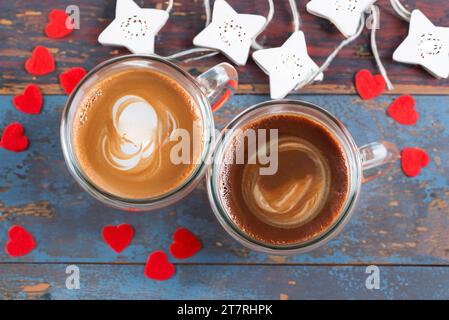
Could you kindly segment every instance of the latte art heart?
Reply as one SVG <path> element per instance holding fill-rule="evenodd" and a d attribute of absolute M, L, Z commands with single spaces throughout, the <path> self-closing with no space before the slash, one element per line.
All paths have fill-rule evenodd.
<path fill-rule="evenodd" d="M 152 105 L 141 97 L 133 95 L 127 95 L 117 100 L 112 108 L 113 129 L 106 133 L 103 139 L 102 149 L 105 159 L 107 159 L 110 165 L 119 170 L 147 169 L 156 170 L 159 165 L 159 161 L 150 161 L 154 152 L 160 152 L 160 146 L 168 142 L 171 134 L 177 127 L 176 121 L 168 111 L 158 116 Z"/>
<path fill-rule="evenodd" d="M 204 145 L 203 132 L 203 121 L 200 106 L 184 88 L 170 77 L 158 71 L 135 67 L 112 72 L 106 77 L 101 78 L 87 88 L 80 87 L 83 97 L 78 104 L 73 125 L 73 141 L 76 158 L 82 173 L 98 188 L 116 196 L 127 199 L 146 199 L 156 197 L 171 192 L 187 180 L 199 165 Z M 180 163 L 173 161 L 172 152 L 177 146 L 182 152 L 175 157 L 186 161 Z M 179 132 L 186 133 L 180 137 Z"/>

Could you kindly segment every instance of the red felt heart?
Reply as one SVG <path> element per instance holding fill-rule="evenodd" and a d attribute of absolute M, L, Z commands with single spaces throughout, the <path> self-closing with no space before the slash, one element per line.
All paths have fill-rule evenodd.
<path fill-rule="evenodd" d="M 30 74 L 38 76 L 44 75 L 53 72 L 55 69 L 55 62 L 53 57 L 47 48 L 43 46 L 37 46 L 33 51 L 31 58 L 28 59 L 25 64 L 25 68 Z"/>
<path fill-rule="evenodd" d="M 4 129 L 4 131 L 0 141 L 0 146 L 10 151 L 19 152 L 27 149 L 29 145 L 29 141 L 27 137 L 26 137 L 24 133 L 25 131 L 23 127 L 20 123 L 12 123 Z"/>
<path fill-rule="evenodd" d="M 162 251 L 156 251 L 149 255 L 146 266 L 145 265 L 144 275 L 148 278 L 161 281 L 163 280 L 167 280 L 173 276 L 175 272 L 175 268 L 174 264 L 170 263 L 166 254 Z"/>
<path fill-rule="evenodd" d="M 381 75 L 377 75 L 373 76 L 369 70 L 362 70 L 357 73 L 355 78 L 356 84 L 356 88 L 360 96 L 365 100 L 369 100 L 381 95 L 386 88 L 386 84 L 385 80 Z"/>
<path fill-rule="evenodd" d="M 34 249 L 36 245 L 35 241 L 32 235 L 26 230 L 22 226 L 15 225 L 10 228 L 8 234 L 9 240 L 6 245 L 6 250 L 7 254 L 13 257 L 17 257 L 26 255 Z"/>
<path fill-rule="evenodd" d="M 68 14 L 64 10 L 54 9 L 49 13 L 49 22 L 45 28 L 45 34 L 50 38 L 62 38 L 68 35 L 73 32 L 73 19 L 70 19 Z"/>
<path fill-rule="evenodd" d="M 416 124 L 419 118 L 419 114 L 415 111 L 415 99 L 411 96 L 405 95 L 396 99 L 390 106 L 387 111 L 387 114 L 399 123 L 405 125 L 412 125 Z"/>
<path fill-rule="evenodd" d="M 85 69 L 81 67 L 74 67 L 60 74 L 60 84 L 66 93 L 69 94 L 74 90 L 76 86 L 79 82 L 87 73 Z"/>
<path fill-rule="evenodd" d="M 402 169 L 405 174 L 410 177 L 417 177 L 420 173 L 422 168 L 427 166 L 430 162 L 430 158 L 427 153 L 423 150 L 418 148 L 404 148 L 401 152 L 401 161 Z"/>
<path fill-rule="evenodd" d="M 102 229 L 102 233 L 103 239 L 115 252 L 120 253 L 131 243 L 134 234 L 134 230 L 132 225 L 128 224 L 123 224 L 116 226 L 106 226 Z"/>
<path fill-rule="evenodd" d="M 185 228 L 178 228 L 175 232 L 173 238 L 173 242 L 170 247 L 170 251 L 173 256 L 178 259 L 185 259 L 191 257 L 197 253 L 202 247 L 201 243 L 195 235 Z"/>
<path fill-rule="evenodd" d="M 40 113 L 42 107 L 43 101 L 42 95 L 38 86 L 34 84 L 29 84 L 25 89 L 23 94 L 15 96 L 13 100 L 13 103 L 16 108 L 21 111 L 28 114 L 36 114 Z"/>

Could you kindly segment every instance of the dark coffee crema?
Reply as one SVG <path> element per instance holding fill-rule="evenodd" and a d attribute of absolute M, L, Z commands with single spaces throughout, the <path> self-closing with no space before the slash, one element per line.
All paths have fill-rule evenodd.
<path fill-rule="evenodd" d="M 290 245 L 299 244 L 315 238 L 330 228 L 340 216 L 349 194 L 349 176 L 347 160 L 342 146 L 333 133 L 317 121 L 309 117 L 292 113 L 284 113 L 262 117 L 249 123 L 232 137 L 232 141 L 224 152 L 226 157 L 230 154 L 235 154 L 239 148 L 245 149 L 245 160 L 243 164 L 224 162 L 220 165 L 219 184 L 219 192 L 223 206 L 232 222 L 243 232 L 255 240 L 271 245 Z M 249 154 L 246 131 L 262 129 L 278 129 L 278 169 L 274 175 L 261 175 L 259 169 L 266 166 L 257 161 L 253 162 L 246 161 L 254 155 Z M 270 136 L 267 132 L 266 145 L 271 145 Z"/>

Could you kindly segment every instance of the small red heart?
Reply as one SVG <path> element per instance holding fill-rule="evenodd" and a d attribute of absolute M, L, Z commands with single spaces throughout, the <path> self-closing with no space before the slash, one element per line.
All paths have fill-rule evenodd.
<path fill-rule="evenodd" d="M 60 74 L 60 84 L 61 86 L 67 94 L 71 94 L 74 89 L 79 82 L 87 73 L 85 69 L 81 67 L 74 67 Z"/>
<path fill-rule="evenodd" d="M 73 32 L 73 19 L 69 21 L 69 15 L 65 11 L 57 9 L 53 9 L 49 14 L 49 22 L 45 28 L 45 34 L 50 38 L 62 38 L 68 35 Z"/>
<path fill-rule="evenodd" d="M 403 172 L 409 177 L 417 177 L 420 173 L 422 168 L 428 166 L 430 162 L 430 158 L 427 153 L 423 150 L 418 148 L 404 148 L 401 152 L 401 163 Z"/>
<path fill-rule="evenodd" d="M 17 257 L 26 255 L 34 249 L 36 245 L 35 241 L 32 235 L 25 229 L 19 225 L 15 225 L 10 228 L 8 234 L 9 240 L 6 245 L 6 250 L 7 254 L 13 257 Z"/>
<path fill-rule="evenodd" d="M 102 233 L 103 239 L 115 252 L 120 253 L 130 244 L 134 235 L 134 230 L 132 225 L 128 224 L 123 224 L 116 226 L 106 226 L 102 229 Z"/>
<path fill-rule="evenodd" d="M 408 95 L 404 95 L 396 99 L 390 106 L 387 111 L 387 114 L 399 123 L 403 125 L 412 125 L 416 124 L 419 119 L 419 115 L 415 109 L 415 100 L 412 96 Z"/>
<path fill-rule="evenodd" d="M 162 251 L 156 251 L 149 255 L 146 266 L 145 265 L 144 275 L 148 278 L 161 281 L 170 279 L 175 273 L 175 268 L 174 264 L 170 263 L 166 254 Z"/>
<path fill-rule="evenodd" d="M 42 46 L 38 46 L 33 50 L 31 58 L 28 59 L 25 64 L 25 68 L 29 73 L 33 75 L 40 76 L 53 72 L 55 69 L 55 65 L 54 58 L 46 47 Z"/>
<path fill-rule="evenodd" d="M 170 247 L 170 251 L 173 256 L 178 259 L 185 259 L 191 257 L 197 253 L 202 247 L 201 243 L 195 235 L 185 228 L 178 228 L 175 232 L 173 238 L 173 242 Z"/>
<path fill-rule="evenodd" d="M 24 135 L 25 130 L 20 123 L 12 123 L 4 129 L 4 131 L 0 141 L 0 146 L 10 151 L 17 152 L 23 151 L 27 149 L 29 145 L 29 139 Z"/>
<path fill-rule="evenodd" d="M 38 86 L 34 84 L 29 84 L 25 89 L 23 94 L 15 96 L 13 100 L 13 103 L 16 108 L 21 111 L 28 114 L 39 114 L 41 110 L 43 104 L 43 100 L 42 95 Z"/>
<path fill-rule="evenodd" d="M 356 84 L 356 88 L 360 96 L 365 100 L 369 100 L 379 96 L 382 94 L 386 87 L 386 83 L 384 78 L 380 75 L 373 76 L 369 70 L 362 70 L 357 73 L 355 78 Z"/>

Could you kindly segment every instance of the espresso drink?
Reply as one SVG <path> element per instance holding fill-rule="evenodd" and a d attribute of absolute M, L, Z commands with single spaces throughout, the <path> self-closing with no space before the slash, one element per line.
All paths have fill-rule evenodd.
<path fill-rule="evenodd" d="M 242 164 L 223 162 L 220 168 L 219 186 L 222 203 L 230 218 L 238 228 L 249 236 L 263 243 L 274 245 L 287 245 L 298 244 L 313 238 L 330 228 L 337 220 L 348 197 L 349 179 L 348 167 L 343 148 L 331 132 L 318 122 L 308 117 L 292 113 L 284 113 L 260 118 L 246 125 L 242 130 L 235 133 L 225 153 L 225 158 L 244 148 L 247 160 L 253 158 L 246 139 L 248 130 L 278 129 L 277 147 L 278 163 L 277 171 L 271 175 L 262 175 L 260 170 L 262 166 L 260 161 L 246 162 Z M 266 144 L 273 145 L 267 132 Z M 258 140 L 259 153 L 261 144 Z"/>
<path fill-rule="evenodd" d="M 78 108 L 73 127 L 73 141 L 76 158 L 83 172 L 95 186 L 117 197 L 129 199 L 145 199 L 160 196 L 180 186 L 194 171 L 201 155 L 203 144 L 202 135 L 203 131 L 201 113 L 189 94 L 177 83 L 166 75 L 155 71 L 139 68 L 134 68 L 120 71 L 99 81 L 89 90 Z M 184 129 L 189 135 L 189 145 L 190 153 L 189 160 L 179 164 L 171 160 L 171 149 L 180 141 L 171 138 L 178 129 Z"/>

